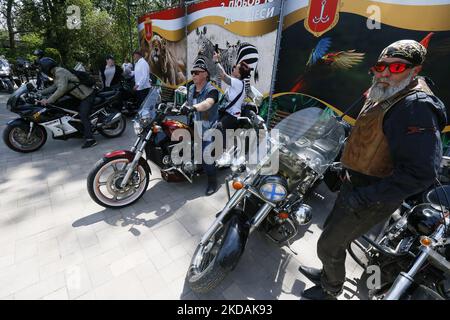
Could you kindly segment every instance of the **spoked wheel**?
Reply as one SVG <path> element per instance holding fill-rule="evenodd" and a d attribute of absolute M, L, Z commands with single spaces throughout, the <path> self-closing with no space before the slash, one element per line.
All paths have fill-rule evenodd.
<path fill-rule="evenodd" d="M 108 126 L 105 126 L 99 129 L 100 134 L 108 138 L 112 138 L 120 136 L 125 131 L 126 127 L 126 119 L 124 115 L 121 115 L 119 120 L 116 122 Z"/>
<path fill-rule="evenodd" d="M 14 125 L 8 125 L 5 129 L 3 135 L 3 139 L 6 145 L 11 149 L 17 152 L 26 153 L 32 152 L 37 150 L 42 147 L 45 143 L 47 139 L 47 134 L 45 128 L 39 125 L 35 125 L 30 134 L 29 127 Z"/>
<path fill-rule="evenodd" d="M 188 284 L 194 292 L 201 293 L 205 293 L 216 287 L 225 277 L 229 271 L 221 267 L 217 261 L 217 257 L 222 245 L 226 233 L 225 230 L 227 225 L 216 231 L 216 234 L 211 237 L 210 241 L 203 245 L 199 244 L 192 258 L 186 277 Z"/>
<path fill-rule="evenodd" d="M 131 176 L 127 184 L 122 189 L 121 184 L 126 174 L 126 168 L 130 161 L 126 158 L 103 158 L 97 162 L 95 166 L 88 175 L 87 182 L 88 191 L 91 198 L 97 203 L 102 206 L 110 208 L 121 208 L 132 204 L 140 199 L 146 191 L 149 183 L 150 169 L 146 162 L 140 161 Z"/>

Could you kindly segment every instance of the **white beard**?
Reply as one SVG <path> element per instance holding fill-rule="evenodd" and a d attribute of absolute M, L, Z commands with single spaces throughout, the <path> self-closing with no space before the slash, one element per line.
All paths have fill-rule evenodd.
<path fill-rule="evenodd" d="M 409 75 L 402 81 L 395 86 L 389 79 L 385 78 L 381 78 L 377 79 L 373 77 L 371 89 L 370 87 L 367 98 L 377 103 L 385 100 L 391 97 L 405 88 L 409 85 L 414 78 L 411 71 Z M 385 88 L 377 82 L 385 82 L 389 84 L 389 86 Z"/>

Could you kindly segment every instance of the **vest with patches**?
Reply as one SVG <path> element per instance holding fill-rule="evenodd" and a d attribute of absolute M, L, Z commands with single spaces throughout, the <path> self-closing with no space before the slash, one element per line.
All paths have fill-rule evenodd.
<path fill-rule="evenodd" d="M 346 144 L 341 159 L 342 164 L 347 168 L 366 175 L 383 178 L 391 175 L 393 171 L 393 162 L 390 154 L 388 141 L 383 131 L 383 123 L 386 113 L 399 102 L 408 96 L 417 92 L 423 92 L 433 97 L 434 94 L 422 78 L 419 78 L 405 89 L 388 99 L 376 105 L 372 102 L 367 100 L 357 119 L 356 123 Z"/>
<path fill-rule="evenodd" d="M 208 129 L 212 128 L 215 123 L 217 122 L 219 117 L 218 110 L 219 107 L 217 101 L 212 107 L 205 111 L 199 112 L 195 112 L 194 119 L 196 121 L 202 121 L 203 133 Z M 195 104 L 197 104 L 207 99 L 208 93 L 214 90 L 218 90 L 208 81 L 197 96 Z M 196 87 L 193 85 L 189 88 L 188 97 L 188 101 L 192 106 L 194 99 L 194 95 Z"/>

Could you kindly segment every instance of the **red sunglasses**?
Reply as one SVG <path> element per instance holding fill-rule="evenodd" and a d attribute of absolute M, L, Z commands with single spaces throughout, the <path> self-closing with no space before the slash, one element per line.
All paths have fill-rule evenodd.
<path fill-rule="evenodd" d="M 404 72 L 407 68 L 411 68 L 415 66 L 412 64 L 405 63 L 399 62 L 388 63 L 384 62 L 377 62 L 371 69 L 371 70 L 379 73 L 382 72 L 388 67 L 390 72 L 394 74 L 396 74 Z"/>

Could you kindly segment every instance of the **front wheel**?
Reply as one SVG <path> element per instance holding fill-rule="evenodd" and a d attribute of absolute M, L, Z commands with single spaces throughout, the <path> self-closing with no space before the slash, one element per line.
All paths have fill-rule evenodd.
<path fill-rule="evenodd" d="M 229 226 L 229 221 L 227 224 L 217 231 L 215 235 L 212 236 L 209 242 L 203 245 L 199 244 L 196 249 L 191 261 L 186 277 L 187 282 L 193 291 L 199 293 L 206 293 L 218 286 L 218 285 L 226 276 L 230 271 L 229 269 L 225 269 L 221 267 L 217 260 L 218 255 L 222 246 L 226 232 L 223 231 Z"/>
<path fill-rule="evenodd" d="M 144 161 L 139 161 L 126 186 L 122 188 L 121 184 L 126 174 L 126 168 L 130 161 L 124 157 L 118 157 L 116 158 L 104 158 L 98 161 L 94 167 L 90 172 L 87 179 L 87 186 L 90 197 L 98 204 L 104 207 L 111 208 L 122 208 L 131 205 L 140 199 L 146 191 L 149 183 L 150 171 L 148 164 Z"/>
<path fill-rule="evenodd" d="M 26 153 L 33 152 L 41 148 L 45 143 L 47 139 L 47 134 L 45 128 L 39 125 L 34 126 L 31 133 L 29 129 L 29 125 L 9 124 L 5 129 L 3 133 L 3 139 L 6 145 L 11 149 L 17 152 Z"/>

